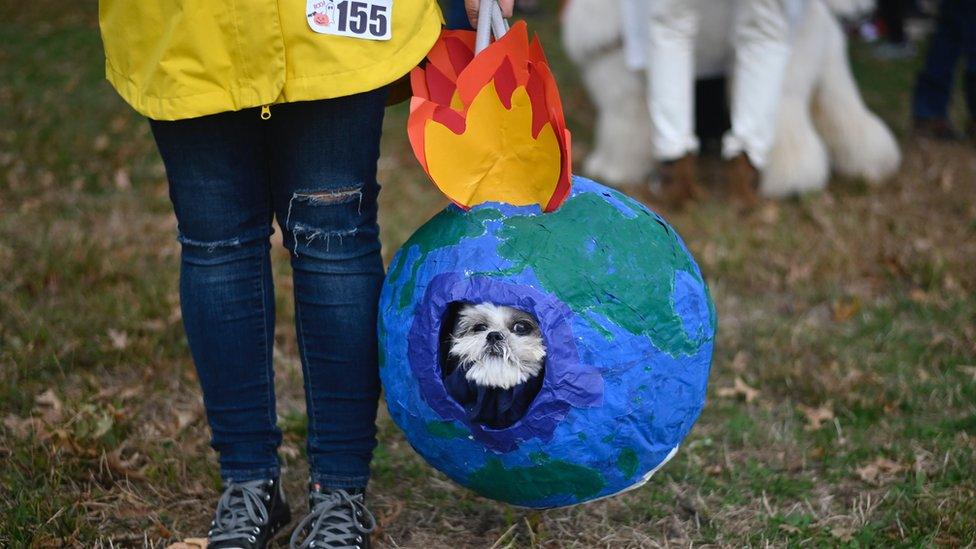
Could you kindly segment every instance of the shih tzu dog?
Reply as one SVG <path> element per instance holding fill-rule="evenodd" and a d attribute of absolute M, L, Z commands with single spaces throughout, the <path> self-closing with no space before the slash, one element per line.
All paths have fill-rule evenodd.
<path fill-rule="evenodd" d="M 455 366 L 444 378 L 445 386 L 452 397 L 464 407 L 472 421 L 494 428 L 505 428 L 520 419 L 540 389 L 546 350 L 538 323 L 532 315 L 519 309 L 487 303 L 475 304 L 463 304 L 458 311 L 456 323 L 451 331 L 449 343 L 449 361 Z"/>

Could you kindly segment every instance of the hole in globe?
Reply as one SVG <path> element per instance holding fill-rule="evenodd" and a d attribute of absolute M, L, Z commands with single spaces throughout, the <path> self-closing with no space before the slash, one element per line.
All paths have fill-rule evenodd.
<path fill-rule="evenodd" d="M 440 334 L 439 363 L 442 379 L 448 395 L 464 409 L 469 422 L 479 424 L 490 429 L 504 429 L 513 425 L 523 417 L 540 390 L 544 379 L 546 348 L 539 324 L 535 316 L 527 311 L 491 303 L 454 302 L 447 307 L 442 318 Z"/>

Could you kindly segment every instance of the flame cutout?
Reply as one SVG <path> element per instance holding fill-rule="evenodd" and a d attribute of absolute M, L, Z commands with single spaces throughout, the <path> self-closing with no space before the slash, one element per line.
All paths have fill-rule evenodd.
<path fill-rule="evenodd" d="M 571 176 L 571 145 L 556 84 L 537 38 L 530 43 L 525 22 L 519 22 L 502 38 L 475 57 L 474 52 L 475 33 L 468 31 L 445 31 L 428 55 L 428 64 L 411 72 L 411 80 L 414 94 L 408 126 L 408 135 L 416 157 L 439 189 L 460 207 L 467 208 L 486 202 L 503 202 L 519 206 L 537 204 L 545 212 L 556 210 L 569 195 Z"/>

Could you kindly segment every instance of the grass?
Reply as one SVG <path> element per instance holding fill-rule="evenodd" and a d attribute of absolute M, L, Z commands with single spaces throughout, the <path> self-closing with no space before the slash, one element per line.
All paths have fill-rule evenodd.
<path fill-rule="evenodd" d="M 643 490 L 573 509 L 529 513 L 476 497 L 431 470 L 415 455 L 388 417 L 382 414 L 371 499 L 384 527 L 375 539 L 385 546 L 636 547 L 667 545 L 965 546 L 976 543 L 976 157 L 972 146 L 912 142 L 905 136 L 910 85 L 917 62 L 878 62 L 856 48 L 853 62 L 867 102 L 903 137 L 905 165 L 893 181 L 874 189 L 856 181 L 834 181 L 827 193 L 766 205 L 742 218 L 715 197 L 684 213 L 665 213 L 688 242 L 711 284 L 721 322 L 708 405 L 682 450 Z M 0 10 L 0 191 L 0 372 L 0 547 L 159 546 L 204 532 L 218 481 L 196 383 L 181 329 L 176 290 L 178 251 L 164 174 L 145 122 L 127 108 L 103 80 L 95 9 L 91 2 L 65 5 L 48 0 Z M 404 138 L 405 108 L 389 110 L 381 169 L 384 254 L 386 258 L 444 202 L 418 169 Z M 279 293 L 276 362 L 286 484 L 293 501 L 301 500 L 305 425 L 285 252 L 274 254 Z M 594 114 L 560 49 L 554 21 L 535 21 L 555 66 L 581 159 Z"/>

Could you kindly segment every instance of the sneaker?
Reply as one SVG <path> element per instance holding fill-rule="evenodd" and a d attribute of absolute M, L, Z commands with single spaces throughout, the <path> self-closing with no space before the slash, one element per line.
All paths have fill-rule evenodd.
<path fill-rule="evenodd" d="M 290 509 L 278 479 L 267 479 L 241 482 L 230 480 L 225 483 L 224 490 L 218 501 L 215 516 L 208 534 L 208 549 L 264 549 L 279 531 L 291 521 Z"/>
<path fill-rule="evenodd" d="M 289 549 L 371 549 L 370 534 L 376 527 L 375 518 L 365 506 L 365 493 L 361 490 L 324 490 L 316 483 L 310 487 L 309 502 L 310 512 L 301 521 L 292 533 Z"/>

